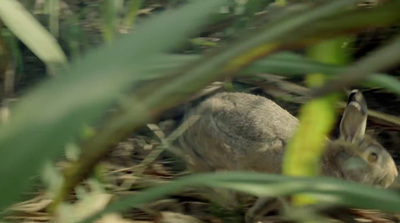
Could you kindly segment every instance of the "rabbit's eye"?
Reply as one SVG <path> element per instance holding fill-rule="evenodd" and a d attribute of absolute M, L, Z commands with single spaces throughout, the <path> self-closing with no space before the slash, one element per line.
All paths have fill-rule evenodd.
<path fill-rule="evenodd" d="M 369 162 L 373 162 L 373 163 L 377 161 L 378 159 L 378 154 L 374 152 L 371 152 L 368 156 L 368 160 Z"/>

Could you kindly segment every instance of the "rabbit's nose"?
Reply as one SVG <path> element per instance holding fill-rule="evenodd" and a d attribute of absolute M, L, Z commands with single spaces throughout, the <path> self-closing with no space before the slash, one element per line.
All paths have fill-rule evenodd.
<path fill-rule="evenodd" d="M 382 188 L 386 188 L 390 186 L 391 184 L 390 182 L 392 181 L 387 179 L 389 178 L 386 176 L 384 178 L 379 181 L 379 186 L 384 187 Z"/>
<path fill-rule="evenodd" d="M 379 183 L 382 187 L 386 188 L 392 185 L 393 183 L 396 179 L 398 175 L 398 171 L 396 165 L 392 164 L 394 165 L 388 166 L 388 170 L 387 174 L 383 177 Z"/>
<path fill-rule="evenodd" d="M 380 186 L 384 187 L 382 188 L 387 188 L 392 185 L 395 179 L 395 177 L 394 176 L 390 176 L 388 175 L 380 181 Z"/>

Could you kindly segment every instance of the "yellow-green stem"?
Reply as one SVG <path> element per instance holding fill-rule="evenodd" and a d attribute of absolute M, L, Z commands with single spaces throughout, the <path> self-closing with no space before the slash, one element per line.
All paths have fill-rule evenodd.
<path fill-rule="evenodd" d="M 299 116 L 300 124 L 295 134 L 288 144 L 284 159 L 283 172 L 288 175 L 297 176 L 316 176 L 320 174 L 320 160 L 325 148 L 326 138 L 335 123 L 335 104 L 339 98 L 334 94 L 321 98 L 312 100 L 302 106 Z M 309 56 L 318 61 L 333 64 L 343 64 L 350 60 L 344 43 L 349 40 L 346 36 L 317 44 L 310 48 L 308 52 Z M 326 79 L 325 74 L 315 73 L 313 74 L 308 74 L 306 78 L 306 83 L 308 87 L 317 87 L 322 85 Z M 309 195 L 300 194 L 293 197 L 293 205 L 303 205 L 317 202 L 314 198 Z"/>

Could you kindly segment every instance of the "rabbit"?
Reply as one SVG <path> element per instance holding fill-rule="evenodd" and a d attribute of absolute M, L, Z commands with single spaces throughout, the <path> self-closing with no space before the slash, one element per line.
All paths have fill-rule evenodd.
<path fill-rule="evenodd" d="M 196 116 L 200 118 L 184 132 L 178 139 L 178 144 L 187 158 L 187 162 L 192 172 L 204 172 L 238 170 L 263 172 L 275 174 L 282 174 L 282 161 L 285 151 L 286 144 L 295 132 L 299 124 L 299 120 L 274 102 L 264 97 L 247 93 L 231 92 L 222 92 L 210 97 L 189 112 L 187 118 Z M 332 141 L 327 139 L 325 151 L 321 158 L 321 175 L 341 178 L 346 180 L 374 185 L 386 188 L 392 184 L 398 174 L 396 165 L 390 154 L 372 137 L 365 134 L 367 117 L 367 104 L 361 92 L 353 89 L 348 98 L 348 102 L 343 114 L 340 124 L 340 137 Z"/>

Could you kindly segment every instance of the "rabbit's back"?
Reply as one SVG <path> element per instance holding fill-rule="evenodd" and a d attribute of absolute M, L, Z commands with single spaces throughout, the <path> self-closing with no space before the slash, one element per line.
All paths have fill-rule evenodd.
<path fill-rule="evenodd" d="M 208 99 L 192 110 L 189 116 L 198 115 L 200 119 L 182 134 L 179 140 L 180 145 L 190 157 L 192 166 L 198 171 L 223 170 L 233 170 L 238 169 L 273 172 L 280 172 L 285 143 L 288 138 L 292 136 L 298 124 L 298 120 L 288 112 L 272 101 L 263 97 L 244 93 L 219 93 Z"/>

